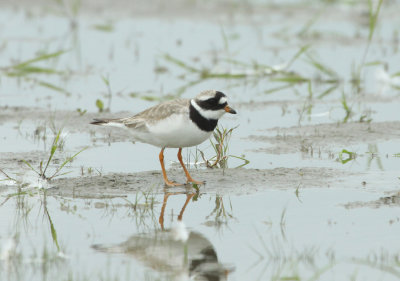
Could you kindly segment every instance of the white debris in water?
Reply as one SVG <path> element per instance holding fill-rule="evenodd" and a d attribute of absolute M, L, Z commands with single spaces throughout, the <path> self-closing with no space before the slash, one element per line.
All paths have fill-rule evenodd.
<path fill-rule="evenodd" d="M 58 252 L 57 256 L 62 259 L 68 259 L 71 257 L 67 255 L 66 254 L 60 251 L 61 252 Z"/>
<path fill-rule="evenodd" d="M 326 111 L 326 112 L 317 113 L 309 115 L 312 117 L 321 117 L 330 116 L 330 111 Z"/>
<path fill-rule="evenodd" d="M 272 70 L 276 71 L 277 72 L 278 72 L 286 70 L 287 66 L 288 68 L 288 63 L 283 63 L 281 64 L 280 64 L 272 66 Z"/>
<path fill-rule="evenodd" d="M 2 246 L 1 244 L 0 260 L 7 261 L 11 259 L 15 254 L 16 248 L 16 242 L 14 238 L 8 238 Z"/>
<path fill-rule="evenodd" d="M 400 87 L 400 77 L 398 76 L 393 77 L 386 71 L 384 67 L 379 67 L 375 72 L 375 78 L 377 82 L 378 86 L 378 90 L 379 94 L 384 94 L 393 86 Z"/>
<path fill-rule="evenodd" d="M 46 189 L 50 188 L 48 181 L 38 176 L 37 174 L 27 173 L 22 177 L 22 183 L 28 187 L 33 188 Z"/>
<path fill-rule="evenodd" d="M 189 236 L 189 232 L 186 227 L 183 221 L 178 220 L 172 225 L 171 230 L 172 238 L 177 241 L 179 241 L 186 242 Z"/>

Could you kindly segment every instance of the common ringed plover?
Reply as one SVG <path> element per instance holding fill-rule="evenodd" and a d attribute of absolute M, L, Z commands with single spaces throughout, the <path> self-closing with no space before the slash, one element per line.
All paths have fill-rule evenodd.
<path fill-rule="evenodd" d="M 202 92 L 192 99 L 178 99 L 161 103 L 131 117 L 112 119 L 95 119 L 90 123 L 96 125 L 120 127 L 129 129 L 133 134 L 134 141 L 138 141 L 150 144 L 162 148 L 159 157 L 164 181 L 167 186 L 175 186 L 180 185 L 168 179 L 164 164 L 164 157 L 163 153 L 165 148 L 179 148 L 177 156 L 182 167 L 186 175 L 188 183 L 202 184 L 203 182 L 197 181 L 192 178 L 185 166 L 182 160 L 181 152 L 183 147 L 189 147 L 198 145 L 208 139 L 217 125 L 218 120 L 227 112 L 233 114 L 237 112 L 228 105 L 227 98 L 225 94 L 219 91 L 211 90 L 207 90 Z"/>

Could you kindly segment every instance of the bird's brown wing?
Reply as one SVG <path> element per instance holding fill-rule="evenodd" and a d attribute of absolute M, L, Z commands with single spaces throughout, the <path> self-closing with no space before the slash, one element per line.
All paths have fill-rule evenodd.
<path fill-rule="evenodd" d="M 187 113 L 189 112 L 189 106 L 190 100 L 186 99 L 178 99 L 176 100 L 168 101 L 149 108 L 131 117 L 125 118 L 120 119 L 121 123 L 130 128 L 140 129 L 145 128 L 149 125 L 153 124 L 160 120 L 164 119 L 172 115 L 172 114 Z"/>

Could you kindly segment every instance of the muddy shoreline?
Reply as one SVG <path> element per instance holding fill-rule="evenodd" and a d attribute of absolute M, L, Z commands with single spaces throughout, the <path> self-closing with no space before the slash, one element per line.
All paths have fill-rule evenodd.
<path fill-rule="evenodd" d="M 218 169 L 194 170 L 191 171 L 192 176 L 197 179 L 206 180 L 206 184 L 199 186 L 201 193 L 207 193 L 223 195 L 236 195 L 256 193 L 268 189 L 291 189 L 295 190 L 298 188 L 330 188 L 338 185 L 342 187 L 362 187 L 362 180 L 349 181 L 348 178 L 357 174 L 334 169 L 324 168 L 301 168 L 297 169 L 283 168 L 278 168 L 269 170 L 261 169 L 249 169 L 239 168 L 222 170 Z M 48 194 L 57 196 L 81 198 L 100 198 L 121 197 L 139 192 L 163 193 L 167 191 L 178 191 L 187 192 L 196 190 L 190 185 L 185 185 L 181 187 L 168 188 L 164 186 L 161 171 L 147 171 L 131 174 L 113 173 L 102 175 L 57 179 L 51 182 L 52 188 L 48 189 Z M 169 178 L 174 180 L 179 183 L 185 183 L 184 173 L 179 169 L 172 169 L 168 171 Z"/>

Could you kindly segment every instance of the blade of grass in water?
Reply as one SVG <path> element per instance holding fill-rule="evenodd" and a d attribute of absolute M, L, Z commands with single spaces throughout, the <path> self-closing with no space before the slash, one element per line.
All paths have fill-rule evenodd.
<path fill-rule="evenodd" d="M 376 1 L 368 0 L 369 12 L 369 33 L 368 40 L 371 41 L 376 27 L 376 24 L 380 10 L 383 0 L 379 0 L 377 6 L 376 10 L 377 11 L 373 12 L 373 2 L 375 2 Z"/>
<path fill-rule="evenodd" d="M 362 58 L 362 62 L 359 68 L 358 72 L 361 73 L 361 69 L 363 66 L 367 56 L 369 50 L 370 44 L 372 40 L 376 26 L 377 21 L 380 10 L 383 0 L 378 0 L 377 7 L 374 13 L 373 8 L 373 0 L 368 0 L 369 18 L 369 29 L 368 42 L 366 47 Z"/>
<path fill-rule="evenodd" d="M 56 176 L 57 176 L 57 175 L 62 169 L 66 164 L 70 162 L 82 152 L 88 148 L 86 147 L 82 149 L 76 153 L 72 156 L 66 159 L 62 164 L 49 179 L 50 180 Z"/>
<path fill-rule="evenodd" d="M 372 62 L 365 63 L 364 66 L 374 66 L 381 65 L 385 65 L 385 62 L 381 61 L 370 61 Z"/>
<path fill-rule="evenodd" d="M 5 172 L 1 169 L 0 168 L 0 173 L 1 173 L 7 178 L 1 181 L 10 180 L 17 182 L 15 181 L 17 180 L 11 177 Z"/>
<path fill-rule="evenodd" d="M 327 75 L 334 78 L 338 77 L 337 73 L 332 69 L 325 65 L 324 65 L 320 62 L 319 62 L 314 58 L 310 56 L 306 56 L 308 57 L 308 63 L 310 64 L 318 70 Z"/>
<path fill-rule="evenodd" d="M 243 73 L 234 74 L 228 73 L 212 73 L 205 71 L 203 71 L 201 77 L 204 79 L 215 78 L 228 79 L 238 79 L 247 77 L 247 75 Z"/>
<path fill-rule="evenodd" d="M 285 85 L 269 89 L 263 92 L 266 94 L 269 94 L 282 90 L 293 87 L 295 85 L 293 84 L 287 84 Z"/>
<path fill-rule="evenodd" d="M 42 174 L 42 177 L 45 176 L 46 171 L 56 151 L 58 147 L 58 142 L 60 137 L 61 131 L 62 130 L 59 130 L 53 142 L 51 149 L 50 155 L 48 159 L 45 167 Z"/>
<path fill-rule="evenodd" d="M 93 25 L 93 28 L 99 31 L 108 32 L 112 32 L 114 30 L 114 26 L 110 23 L 105 23 L 107 24 L 99 24 Z"/>
<path fill-rule="evenodd" d="M 68 95 L 70 95 L 70 93 L 62 88 L 59 87 L 53 84 L 43 81 L 38 81 L 38 83 L 40 86 L 45 87 L 58 92 Z"/>
<path fill-rule="evenodd" d="M 272 78 L 271 77 L 270 81 L 277 82 L 285 82 L 290 84 L 299 83 L 307 82 L 310 80 L 307 78 L 305 78 L 299 75 L 295 74 L 294 75 L 290 75 L 282 77 Z"/>
<path fill-rule="evenodd" d="M 183 61 L 171 56 L 172 55 L 164 54 L 163 57 L 166 60 L 172 63 L 191 72 L 199 72 L 201 71 L 195 68 L 190 66 L 184 62 Z"/>
<path fill-rule="evenodd" d="M 11 67 L 15 69 L 20 68 L 24 68 L 29 65 L 33 63 L 41 61 L 46 60 L 57 57 L 67 52 L 68 51 L 62 50 L 61 51 L 53 52 L 55 53 L 44 54 L 37 57 L 17 64 L 12 66 Z"/>
<path fill-rule="evenodd" d="M 31 164 L 25 160 L 22 160 L 24 163 L 36 173 L 40 176 L 40 174 L 37 170 L 33 168 Z"/>
<path fill-rule="evenodd" d="M 290 59 L 286 66 L 286 69 L 288 69 L 300 56 L 310 48 L 310 45 L 306 45 L 302 47 L 301 47 L 299 51 Z"/>
<path fill-rule="evenodd" d="M 241 157 L 233 155 L 229 155 L 229 157 L 231 157 L 239 159 L 245 162 L 243 164 L 236 167 L 234 168 L 240 168 L 250 163 L 251 162 L 243 157 Z"/>
<path fill-rule="evenodd" d="M 47 68 L 32 66 L 26 66 L 14 69 L 13 69 L 10 71 L 6 72 L 6 75 L 10 77 L 17 77 L 24 76 L 35 73 L 38 74 L 62 74 L 63 72 L 55 70 L 56 69 Z"/>
<path fill-rule="evenodd" d="M 318 99 L 322 99 L 324 97 L 328 95 L 336 89 L 338 88 L 339 84 L 336 84 L 332 86 L 323 92 L 319 95 L 317 97 Z"/>

